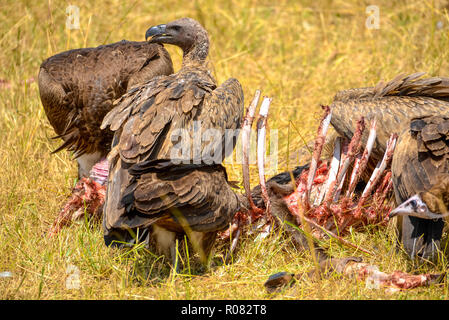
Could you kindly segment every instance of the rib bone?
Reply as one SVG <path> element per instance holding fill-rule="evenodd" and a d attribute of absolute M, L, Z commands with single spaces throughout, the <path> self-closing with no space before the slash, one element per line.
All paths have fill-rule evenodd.
<path fill-rule="evenodd" d="M 242 139 L 243 163 L 242 167 L 243 179 L 243 183 L 245 191 L 251 210 L 254 214 L 258 214 L 261 210 L 256 207 L 253 201 L 251 194 L 250 182 L 249 165 L 249 153 L 250 141 L 251 129 L 254 118 L 255 111 L 259 101 L 260 95 L 261 94 L 260 90 L 256 90 L 254 97 L 250 105 L 247 109 L 245 117 L 243 121 L 242 130 Z"/>
<path fill-rule="evenodd" d="M 362 174 L 365 169 L 369 159 L 376 137 L 376 119 L 371 124 L 370 128 L 370 132 L 368 138 L 365 150 L 361 156 L 357 158 L 351 175 L 350 184 L 347 191 L 346 195 L 348 198 L 352 198 L 356 186 Z"/>
<path fill-rule="evenodd" d="M 388 141 L 386 146 L 386 150 L 382 160 L 378 163 L 371 176 L 364 190 L 360 199 L 356 210 L 354 214 L 358 218 L 361 214 L 361 209 L 369 195 L 372 191 L 377 183 L 380 179 L 384 171 L 391 160 L 393 155 L 396 143 L 398 136 L 395 132 L 390 137 Z"/>
<path fill-rule="evenodd" d="M 308 176 L 307 180 L 306 191 L 304 195 L 305 202 L 304 200 L 305 205 L 309 203 L 309 197 L 311 192 L 312 186 L 315 176 L 319 159 L 321 155 L 322 150 L 331 119 L 332 114 L 331 110 L 329 106 L 321 106 L 325 111 L 324 115 L 319 126 L 317 136 L 315 142 L 313 154 Z"/>
<path fill-rule="evenodd" d="M 397 139 L 397 134 L 392 134 L 389 139 L 386 146 L 386 150 L 382 160 L 380 161 L 374 170 L 371 177 L 368 182 L 362 194 L 362 198 L 367 196 L 372 190 L 384 171 L 391 159 L 392 158 L 396 143 Z"/>
<path fill-rule="evenodd" d="M 342 165 L 339 172 L 337 176 L 337 181 L 338 187 L 335 193 L 333 201 L 335 202 L 338 200 L 341 190 L 343 186 L 345 176 L 350 164 L 360 149 L 361 143 L 361 137 L 365 127 L 363 116 L 357 123 L 356 129 L 350 142 L 347 153 L 343 160 Z"/>
<path fill-rule="evenodd" d="M 322 202 L 331 185 L 336 179 L 341 158 L 341 137 L 337 137 L 335 141 L 334 146 L 333 157 L 330 166 L 328 177 L 326 181 L 326 183 L 322 188 L 319 195 L 316 199 L 314 205 L 317 206 L 321 205 Z"/>
<path fill-rule="evenodd" d="M 268 221 L 271 221 L 270 201 L 266 187 L 265 174 L 264 170 L 265 162 L 265 150 L 266 126 L 269 107 L 272 99 L 265 96 L 260 109 L 259 118 L 257 124 L 258 133 L 257 138 L 257 159 L 259 175 L 259 179 L 261 188 L 262 197 L 265 203 L 267 218 Z"/>

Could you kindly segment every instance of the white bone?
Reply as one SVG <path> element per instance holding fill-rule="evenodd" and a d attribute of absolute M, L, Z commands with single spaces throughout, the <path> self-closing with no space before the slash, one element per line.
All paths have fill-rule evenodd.
<path fill-rule="evenodd" d="M 320 157 L 321 151 L 319 153 L 315 154 L 315 149 L 314 152 L 315 157 L 312 158 L 307 181 L 307 195 L 310 196 L 311 191 L 317 168 L 318 162 Z M 321 138 L 326 136 L 328 130 L 332 115 L 332 109 L 327 116 L 323 119 L 318 133 L 317 138 Z M 309 201 L 309 198 L 305 200 Z"/>
<path fill-rule="evenodd" d="M 355 189 L 355 187 L 358 181 L 355 181 L 356 177 L 359 176 L 359 170 L 364 170 L 367 162 L 371 154 L 372 149 L 377 135 L 376 128 L 376 120 L 373 120 L 370 127 L 370 131 L 367 142 L 366 147 L 363 153 L 361 158 L 357 158 L 353 169 L 348 190 L 346 195 L 349 197 L 352 197 Z M 363 167 L 360 167 L 360 163 L 363 159 L 364 161 Z"/>
<path fill-rule="evenodd" d="M 243 156 L 242 154 L 243 160 L 242 158 L 243 163 L 242 168 L 243 180 L 244 188 L 250 204 L 252 203 L 251 194 L 250 184 L 249 167 L 249 152 L 251 129 L 252 124 L 256 108 L 258 104 L 261 92 L 260 90 L 256 90 L 254 97 L 247 111 L 247 115 L 246 115 L 242 130 L 242 146 Z"/>
<path fill-rule="evenodd" d="M 337 137 L 335 141 L 334 146 L 333 157 L 330 166 L 328 178 L 324 186 L 320 191 L 319 195 L 315 200 L 314 204 L 315 206 L 319 206 L 322 202 L 324 198 L 326 193 L 327 193 L 332 182 L 336 179 L 341 158 L 341 138 Z"/>
<path fill-rule="evenodd" d="M 396 134 L 392 134 L 389 139 L 386 146 L 386 150 L 383 157 L 381 161 L 379 161 L 370 178 L 362 194 L 361 198 L 365 198 L 372 189 L 386 168 L 387 165 L 388 155 L 389 152 L 393 152 L 396 144 L 397 138 Z"/>

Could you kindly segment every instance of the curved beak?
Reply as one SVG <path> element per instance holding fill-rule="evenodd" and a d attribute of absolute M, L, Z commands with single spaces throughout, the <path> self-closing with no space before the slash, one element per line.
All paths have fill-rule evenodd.
<path fill-rule="evenodd" d="M 412 215 L 412 210 L 409 209 L 411 208 L 407 208 L 404 204 L 401 204 L 389 213 L 389 218 L 392 218 L 399 215 Z"/>
<path fill-rule="evenodd" d="M 442 218 L 441 214 L 436 214 L 430 211 L 425 203 L 424 203 L 419 195 L 414 195 L 403 203 L 390 212 L 389 218 L 399 215 L 408 216 L 414 216 L 419 218 L 428 219 Z"/>
<path fill-rule="evenodd" d="M 145 38 L 148 42 L 148 38 L 152 37 L 149 42 L 151 43 L 154 42 L 159 42 L 162 40 L 169 38 L 170 36 L 166 34 L 166 24 L 162 24 L 160 25 L 154 26 L 150 28 L 146 31 Z"/>

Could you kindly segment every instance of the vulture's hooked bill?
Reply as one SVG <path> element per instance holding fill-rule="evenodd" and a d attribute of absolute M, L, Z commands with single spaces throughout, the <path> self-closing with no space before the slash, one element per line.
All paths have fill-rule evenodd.
<path fill-rule="evenodd" d="M 155 78 L 123 95 L 115 104 L 115 108 L 105 116 L 101 128 L 109 128 L 115 132 L 111 152 L 108 156 L 110 167 L 103 220 L 105 241 L 108 246 L 114 241 L 131 241 L 129 230 L 151 230 L 158 249 L 174 261 L 176 257 L 175 239 L 178 235 L 186 233 L 195 250 L 199 252 L 203 263 L 208 260 L 217 232 L 226 228 L 234 215 L 240 209 L 240 201 L 228 183 L 225 169 L 221 164 L 227 152 L 232 152 L 235 142 L 229 147 L 225 146 L 225 129 L 238 130 L 243 116 L 243 90 L 238 80 L 231 78 L 218 87 L 206 63 L 209 46 L 208 33 L 198 22 L 188 17 L 150 28 L 146 33 L 150 43 L 174 44 L 183 50 L 183 61 L 181 69 L 175 74 Z M 183 146 L 190 143 L 189 153 L 183 155 L 183 163 L 176 162 L 178 153 L 173 151 L 180 137 L 188 139 L 180 141 Z M 196 135 L 208 129 L 218 129 L 221 134 L 218 138 L 205 141 L 195 139 Z M 199 143 L 200 155 L 208 154 L 216 160 L 211 162 L 191 150 Z"/>
<path fill-rule="evenodd" d="M 65 148 L 74 152 L 74 156 L 78 162 L 78 178 L 88 177 L 90 171 L 94 165 L 107 155 L 110 149 L 113 134 L 109 129 L 101 130 L 100 126 L 104 116 L 112 109 L 114 100 L 120 97 L 131 88 L 160 75 L 168 75 L 173 73 L 173 67 L 171 59 L 168 53 L 162 45 L 154 43 L 122 41 L 93 48 L 75 49 L 57 54 L 45 60 L 41 65 L 39 73 L 39 92 L 45 112 L 58 137 L 63 139 L 63 143 L 54 153 Z"/>
<path fill-rule="evenodd" d="M 378 119 L 378 132 L 373 151 L 373 157 L 377 162 L 385 150 L 386 143 L 390 134 L 394 132 L 400 134 L 392 164 L 392 177 L 397 205 L 404 203 L 391 212 L 391 216 L 402 214 L 401 238 L 405 248 L 411 258 L 420 256 L 426 259 L 436 257 L 435 250 L 439 245 L 444 223 L 440 217 L 446 212 L 449 204 L 449 163 L 449 79 L 436 77 L 430 78 L 421 78 L 425 73 L 417 73 L 410 75 L 400 75 L 388 83 L 381 82 L 375 87 L 346 90 L 336 94 L 332 107 L 334 112 L 331 123 L 340 135 L 350 137 L 354 133 L 355 125 L 351 119 L 364 115 L 367 120 Z"/>

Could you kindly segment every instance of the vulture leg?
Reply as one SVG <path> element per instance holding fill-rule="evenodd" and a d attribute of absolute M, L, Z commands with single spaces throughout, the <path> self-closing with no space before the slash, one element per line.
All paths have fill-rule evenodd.
<path fill-rule="evenodd" d="M 224 259 L 225 263 L 231 262 L 232 256 L 237 246 L 241 233 L 241 228 L 244 221 L 246 221 L 246 213 L 240 211 L 235 214 L 233 221 L 229 228 L 225 232 L 220 233 L 219 238 L 222 239 L 228 239 L 232 240 L 230 246 L 229 250 L 227 251 Z"/>
<path fill-rule="evenodd" d="M 158 250 L 160 254 L 164 254 L 167 258 L 171 260 L 172 265 L 176 272 L 180 271 L 179 270 L 179 263 L 177 263 L 176 239 L 176 233 L 167 230 L 167 229 L 160 227 L 153 223 L 152 228 L 152 235 L 156 241 Z"/>
<path fill-rule="evenodd" d="M 206 272 L 210 266 L 210 262 L 213 255 L 213 249 L 214 243 L 218 232 L 199 232 L 191 231 L 189 239 L 198 252 L 202 263 L 206 268 Z"/>

